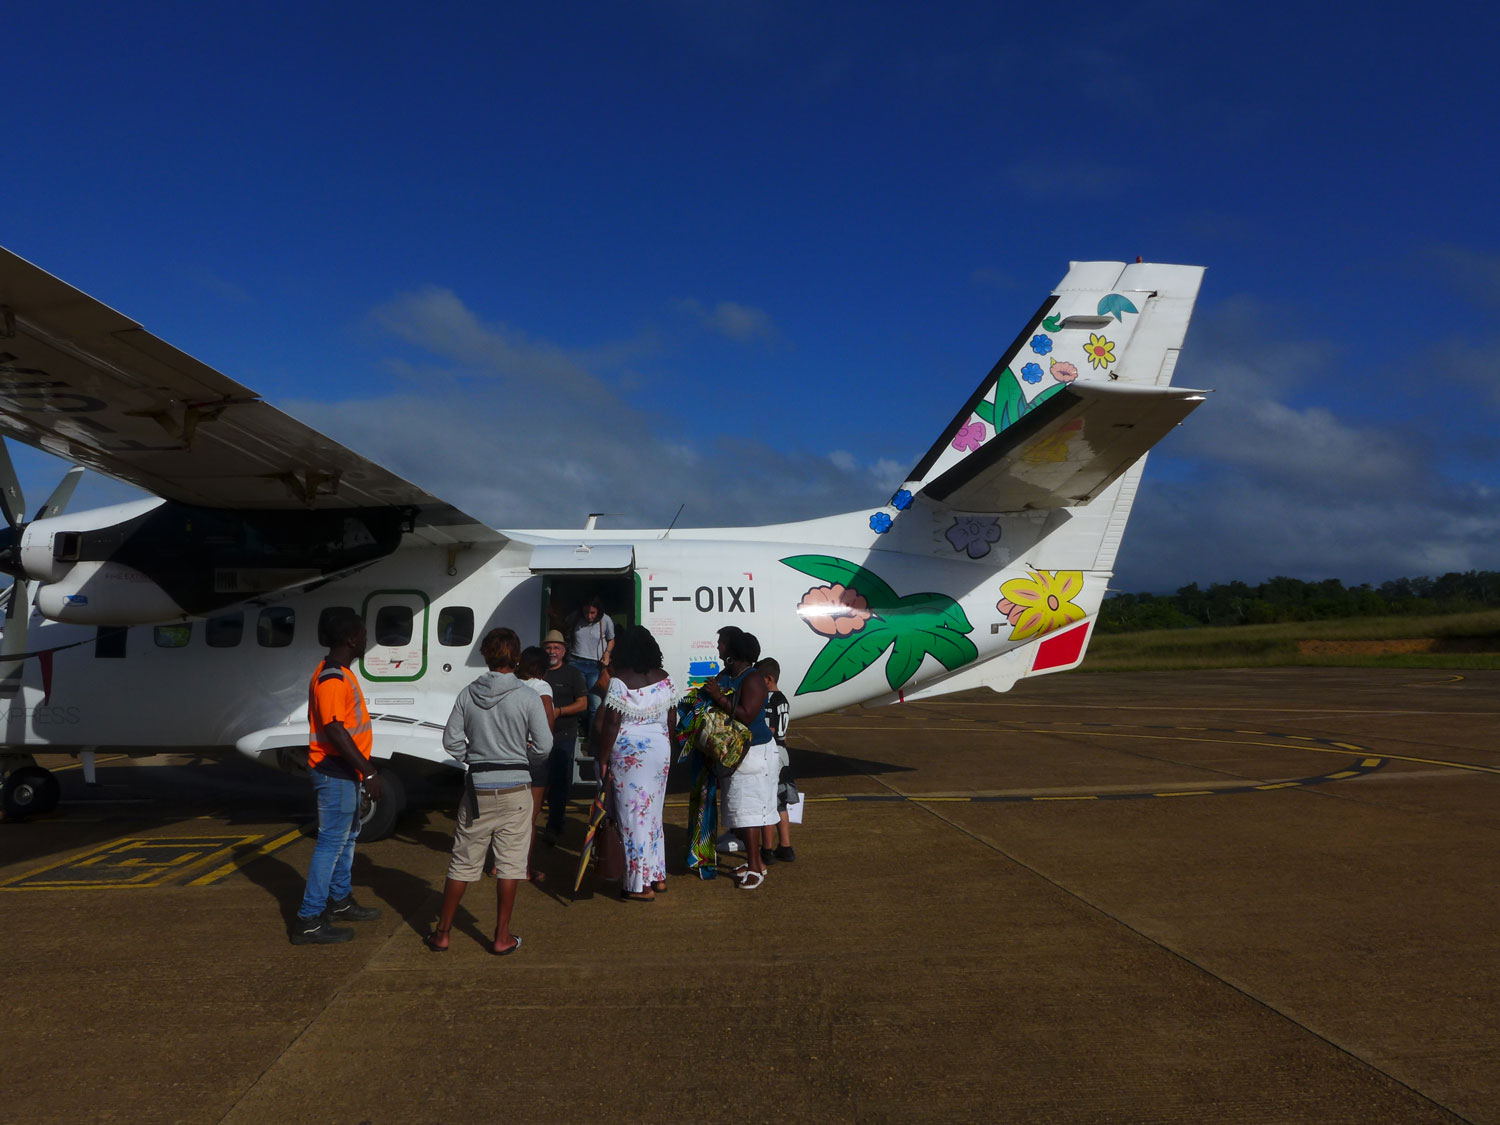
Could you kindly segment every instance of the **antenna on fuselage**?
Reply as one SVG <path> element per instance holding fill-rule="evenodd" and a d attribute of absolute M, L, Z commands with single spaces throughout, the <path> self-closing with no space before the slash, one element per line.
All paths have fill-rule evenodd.
<path fill-rule="evenodd" d="M 597 526 L 597 522 L 600 517 L 607 513 L 599 513 L 589 513 L 587 516 L 584 530 L 589 531 L 595 530 Z"/>
<path fill-rule="evenodd" d="M 685 507 L 685 501 L 679 508 L 660 538 L 665 539 L 669 536 L 670 532 L 675 525 L 682 512 Z"/>

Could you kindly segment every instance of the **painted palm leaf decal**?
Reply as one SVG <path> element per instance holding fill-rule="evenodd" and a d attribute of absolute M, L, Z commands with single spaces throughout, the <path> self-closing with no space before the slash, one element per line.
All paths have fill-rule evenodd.
<path fill-rule="evenodd" d="M 950 596 L 926 591 L 901 597 L 879 576 L 855 563 L 825 555 L 801 555 L 782 559 L 783 564 L 828 584 L 806 591 L 798 607 L 798 614 L 810 628 L 828 639 L 796 689 L 796 695 L 824 691 L 850 680 L 878 662 L 889 648 L 885 674 L 892 690 L 898 690 L 913 677 L 929 654 L 950 671 L 978 658 L 977 648 L 966 635 L 974 630 L 961 606 Z"/>

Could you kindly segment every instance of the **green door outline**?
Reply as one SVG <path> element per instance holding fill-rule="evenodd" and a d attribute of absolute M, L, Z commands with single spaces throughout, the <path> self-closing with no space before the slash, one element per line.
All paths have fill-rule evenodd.
<path fill-rule="evenodd" d="M 360 661 L 361 676 L 369 682 L 414 682 L 425 674 L 428 656 L 428 622 L 431 601 L 423 591 L 411 589 L 377 590 L 368 595 L 362 605 L 361 616 L 368 623 L 371 603 L 377 599 L 398 596 L 413 596 L 421 601 L 420 615 L 414 615 L 413 630 L 421 635 L 421 659 L 416 673 L 411 675 L 389 676 L 373 674 L 367 667 L 363 655 Z"/>

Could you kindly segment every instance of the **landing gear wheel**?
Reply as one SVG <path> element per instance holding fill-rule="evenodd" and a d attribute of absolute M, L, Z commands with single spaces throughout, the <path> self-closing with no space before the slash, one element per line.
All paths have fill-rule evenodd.
<path fill-rule="evenodd" d="M 8 774 L 0 791 L 0 803 L 8 820 L 21 820 L 31 815 L 45 814 L 54 810 L 59 803 L 61 792 L 60 782 L 50 770 L 33 765 L 19 768 Z"/>
<path fill-rule="evenodd" d="M 382 792 L 379 801 L 371 801 L 361 790 L 360 805 L 360 826 L 359 837 L 361 841 L 377 841 L 393 835 L 399 816 L 405 811 L 407 800 L 405 785 L 394 771 L 388 769 L 380 772 Z"/>

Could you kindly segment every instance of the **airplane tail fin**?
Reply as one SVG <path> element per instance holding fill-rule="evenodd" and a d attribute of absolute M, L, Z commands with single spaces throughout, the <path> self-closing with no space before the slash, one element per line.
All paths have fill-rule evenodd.
<path fill-rule="evenodd" d="M 1170 383 L 1203 274 L 1201 267 L 1141 263 L 1073 262 L 1069 272 L 917 465 L 901 489 L 910 497 L 923 496 L 940 506 L 969 512 L 1000 513 L 1087 505 L 1125 475 L 1155 443 L 1204 400 L 1202 392 L 1172 388 Z"/>
<path fill-rule="evenodd" d="M 896 538 L 945 556 L 947 548 L 1012 576 L 1000 583 L 998 608 L 1008 618 L 992 627 L 1022 644 L 956 674 L 940 678 L 907 698 L 983 685 L 1002 690 L 1021 677 L 1074 668 L 1082 661 L 1132 508 L 1148 451 L 1204 400 L 1204 392 L 1173 388 L 1171 381 L 1204 271 L 1192 266 L 1077 262 L 913 470 L 883 516 L 871 517 L 872 530 L 893 530 L 899 517 L 920 510 L 928 519 L 904 520 Z"/>

